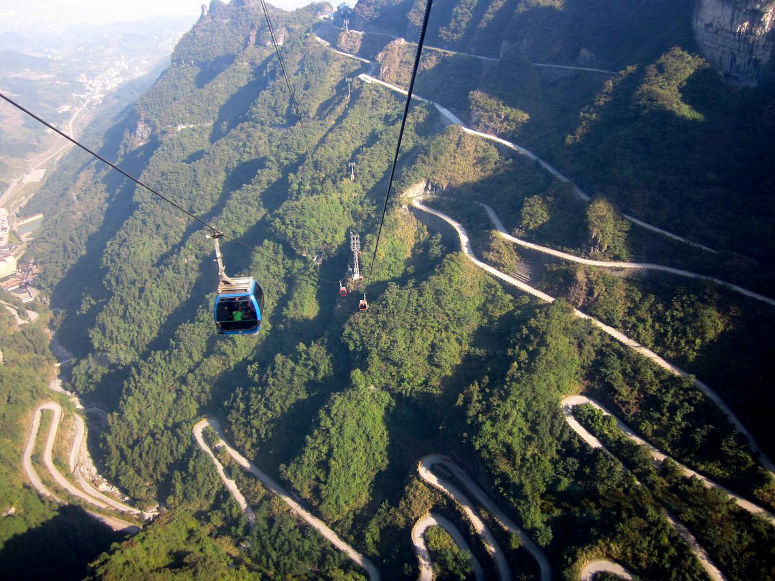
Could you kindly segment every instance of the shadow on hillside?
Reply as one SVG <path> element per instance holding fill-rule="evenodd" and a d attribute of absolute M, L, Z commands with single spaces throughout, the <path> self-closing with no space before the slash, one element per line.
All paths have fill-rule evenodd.
<path fill-rule="evenodd" d="M 64 275 L 52 291 L 51 304 L 53 308 L 62 308 L 66 314 L 58 330 L 58 337 L 65 347 L 77 357 L 83 357 L 90 349 L 89 341 L 85 336 L 85 331 L 93 327 L 96 317 L 101 310 L 99 301 L 84 312 L 79 311 L 83 297 L 89 296 L 98 301 L 108 297 L 103 282 L 103 271 L 100 265 L 106 247 L 137 207 L 133 195 L 136 185 L 123 176 L 111 170 L 107 170 L 102 179 L 104 191 L 108 193 L 105 203 L 106 207 L 100 228 L 86 240 L 84 253 Z M 125 155 L 122 161 L 122 168 L 132 175 L 140 175 L 157 144 L 152 142 Z M 110 139 L 121 139 L 122 132 L 117 127 Z M 101 151 L 117 147 L 110 141 Z M 102 153 L 110 158 L 110 153 Z"/>
<path fill-rule="evenodd" d="M 246 84 L 240 88 L 230 97 L 225 102 L 220 108 L 210 136 L 210 144 L 214 143 L 231 132 L 239 124 L 247 120 L 247 115 L 258 97 L 266 88 L 265 78 L 267 69 L 267 64 L 271 59 L 267 57 L 253 72 L 252 79 Z"/>
<path fill-rule="evenodd" d="M 38 526 L 8 540 L 0 551 L 0 579 L 24 579 L 28 581 L 56 579 L 62 581 L 83 579 L 88 571 L 88 564 L 93 561 L 102 553 L 109 550 L 112 543 L 119 541 L 124 537 L 97 521 L 80 507 L 74 506 L 63 506 L 58 509 L 58 515 Z"/>
<path fill-rule="evenodd" d="M 227 54 L 214 58 L 211 62 L 200 63 L 200 71 L 196 76 L 195 83 L 197 88 L 201 89 L 217 77 L 222 72 L 226 70 L 232 65 L 236 58 L 236 54 Z"/>

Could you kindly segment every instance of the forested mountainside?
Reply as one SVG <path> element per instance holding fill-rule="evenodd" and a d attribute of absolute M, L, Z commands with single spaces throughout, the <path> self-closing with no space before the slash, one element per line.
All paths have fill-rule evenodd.
<path fill-rule="evenodd" d="M 642 579 L 701 579 L 719 570 L 729 578 L 766 578 L 775 569 L 775 485 L 772 472 L 772 350 L 773 178 L 766 163 L 775 135 L 772 85 L 742 90 L 728 86 L 699 55 L 691 34 L 692 2 L 545 1 L 439 2 L 433 8 L 426 45 L 411 109 L 381 239 L 372 263 L 404 96 L 377 80 L 406 88 L 422 4 L 359 2 L 348 31 L 321 17 L 325 5 L 271 13 L 281 54 L 300 105 L 297 117 L 258 2 L 213 0 L 207 12 L 179 42 L 162 77 L 91 147 L 242 244 L 222 243 L 228 273 L 254 275 L 265 291 L 266 314 L 258 336 L 217 336 L 211 314 L 217 279 L 212 246 L 200 224 L 76 150 L 69 154 L 28 208 L 48 217 L 31 250 L 42 269 L 58 339 L 76 358 L 65 385 L 108 419 L 92 426 L 90 448 L 103 475 L 143 509 L 158 508 L 160 516 L 89 564 L 92 578 L 376 578 L 417 577 L 413 526 L 430 511 L 451 520 L 489 576 L 575 580 L 588 560 L 613 560 Z M 433 525 L 425 538 L 438 576 L 471 579 L 477 570 L 448 533 Z M 344 298 L 336 292 L 349 267 L 351 230 L 362 235 L 366 285 Z M 4 329 L 6 362 L 24 367 L 18 346 L 32 326 Z M 12 513 L 3 518 L 18 524 L 16 552 L 43 519 Z M 623 423 L 669 458 L 653 464 L 649 449 L 626 438 Z M 19 402 L 42 400 L 44 388 L 31 380 Z M 311 528 L 297 517 L 305 507 L 331 529 Z M 739 496 L 685 475 L 687 466 Z M 9 418 L 26 434 L 30 416 L 15 410 Z M 469 493 L 476 507 L 467 513 L 461 494 L 445 481 Z M 369 297 L 369 311 L 356 311 L 362 291 Z M 474 530 L 490 530 L 489 550 Z M 334 535 L 358 554 L 329 543 Z M 478 510 L 484 524 L 468 524 Z"/>

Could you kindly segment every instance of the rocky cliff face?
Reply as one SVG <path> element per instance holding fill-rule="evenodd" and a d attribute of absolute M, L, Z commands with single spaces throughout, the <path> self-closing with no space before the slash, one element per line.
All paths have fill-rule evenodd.
<path fill-rule="evenodd" d="M 775 0 L 698 0 L 694 20 L 694 29 L 697 40 L 705 57 L 733 83 L 745 86 L 754 86 L 759 82 L 766 71 L 772 59 L 775 40 Z"/>

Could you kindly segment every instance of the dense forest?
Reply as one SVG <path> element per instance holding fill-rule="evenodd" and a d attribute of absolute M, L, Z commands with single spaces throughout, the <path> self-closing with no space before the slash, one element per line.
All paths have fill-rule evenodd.
<path fill-rule="evenodd" d="M 265 290 L 266 310 L 258 336 L 217 336 L 212 319 L 217 273 L 208 230 L 80 151 L 71 151 L 26 209 L 47 215 L 29 251 L 43 270 L 37 281 L 50 301 L 34 324 L 16 325 L 6 308 L 0 308 L 0 394 L 3 398 L 2 505 L 5 526 L 0 533 L 0 578 L 14 578 L 22 568 L 70 567 L 74 578 L 363 579 L 366 573 L 304 522 L 205 432 L 225 475 L 195 443 L 191 427 L 205 416 L 219 419 L 231 444 L 392 579 L 418 576 L 411 529 L 429 510 L 451 519 L 490 578 L 496 565 L 459 504 L 423 478 L 417 463 L 429 454 L 444 454 L 464 470 L 547 557 L 553 579 L 575 579 L 587 560 L 614 560 L 642 579 L 704 579 L 708 575 L 673 521 L 684 525 L 728 579 L 764 579 L 775 571 L 773 522 L 741 509 L 721 491 L 685 476 L 670 459 L 655 465 L 645 449 L 625 437 L 614 420 L 590 406 L 577 406 L 573 416 L 605 446 L 592 449 L 571 428 L 560 402 L 569 396 L 586 393 L 663 453 L 774 513 L 774 478 L 724 411 L 692 381 L 695 376 L 708 384 L 748 429 L 765 454 L 774 456 L 771 339 L 775 307 L 710 280 L 576 264 L 512 244 L 497 234 L 481 202 L 493 208 L 511 235 L 582 258 L 657 263 L 722 279 L 770 296 L 773 229 L 772 172 L 758 162 L 775 141 L 772 84 L 744 90 L 728 86 L 701 56 L 691 34 L 692 1 L 662 0 L 628 6 L 614 0 L 439 1 L 432 7 L 428 43 L 423 53 L 415 92 L 449 109 L 472 129 L 523 145 L 562 171 L 563 179 L 523 153 L 452 126 L 428 101 L 412 101 L 384 223 L 381 218 L 404 102 L 401 94 L 358 77 L 363 73 L 406 87 L 424 2 L 360 1 L 350 16 L 353 30 L 339 29 L 323 4 L 269 14 L 282 39 L 279 62 L 260 6 L 250 0 L 212 1 L 207 12 L 177 44 L 168 69 L 107 131 L 85 131 L 83 141 L 234 240 L 221 244 L 229 274 L 254 276 Z M 131 539 L 109 534 L 77 508 L 40 498 L 25 486 L 17 467 L 35 403 L 53 398 L 41 369 L 52 369 L 48 327 L 76 359 L 64 385 L 107 419 L 91 431 L 90 450 L 100 471 L 138 506 L 160 512 Z M 463 225 L 478 259 L 558 299 L 549 305 L 489 275 L 463 253 L 452 230 L 413 206 L 408 191 Z M 540 571 L 532 549 L 488 512 L 484 517 L 514 579 L 535 579 Z M 424 536 L 438 578 L 470 579 L 473 565 L 445 530 L 432 526 Z M 577 308 L 687 371 L 677 376 L 604 333 Z M 364 282 L 349 281 L 350 232 L 361 233 Z M 719 250 L 712 253 L 636 225 L 630 215 Z M 540 68 L 535 62 L 576 66 L 581 53 L 601 72 Z M 232 479 L 253 511 L 250 519 L 221 481 Z M 53 537 L 52 561 L 28 562 Z M 462 486 L 454 473 L 435 466 L 434 474 Z M 296 109 L 284 79 L 284 65 L 299 102 Z M 348 297 L 338 296 L 339 280 L 351 288 Z M 357 312 L 364 292 L 370 309 Z M 574 182 L 592 198 L 578 197 Z"/>

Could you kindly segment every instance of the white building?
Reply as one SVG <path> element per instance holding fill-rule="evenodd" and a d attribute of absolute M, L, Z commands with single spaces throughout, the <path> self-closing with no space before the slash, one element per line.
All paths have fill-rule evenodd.
<path fill-rule="evenodd" d="M 15 274 L 17 267 L 17 262 L 15 257 L 9 253 L 0 253 L 0 279 L 4 278 L 11 275 Z"/>

